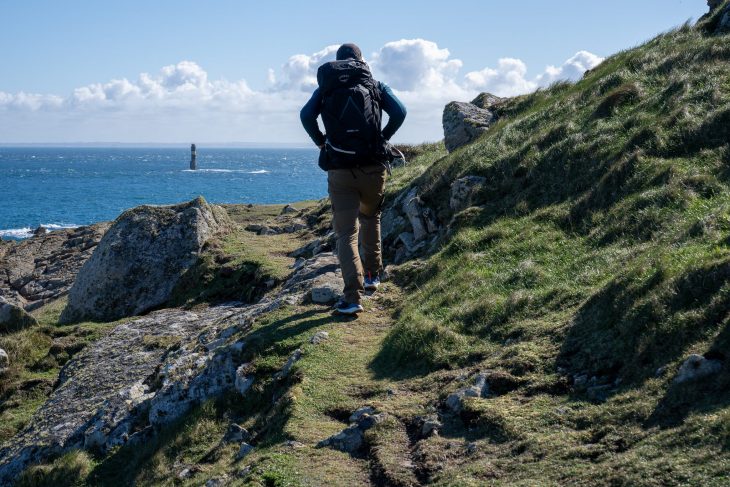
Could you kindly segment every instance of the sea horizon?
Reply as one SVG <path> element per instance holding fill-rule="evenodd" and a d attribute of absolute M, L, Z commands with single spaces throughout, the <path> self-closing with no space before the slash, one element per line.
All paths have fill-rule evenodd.
<path fill-rule="evenodd" d="M 162 146 L 0 146 L 0 239 L 17 240 L 32 236 L 34 230 L 41 226 L 50 230 L 77 227 L 114 219 L 125 210 L 144 204 L 161 205 L 180 203 L 201 196 L 215 204 L 274 204 L 316 199 L 326 196 L 326 175 L 317 165 L 317 148 L 285 147 L 213 147 L 197 144 L 197 170 L 190 170 L 190 145 Z"/>
<path fill-rule="evenodd" d="M 185 148 L 189 148 L 191 144 L 195 144 L 199 148 L 222 149 L 230 148 L 237 149 L 315 149 L 312 143 L 269 143 L 247 142 L 143 142 L 115 142 L 104 141 L 100 142 L 0 142 L 0 148 L 31 148 L 35 147 L 54 148 Z"/>

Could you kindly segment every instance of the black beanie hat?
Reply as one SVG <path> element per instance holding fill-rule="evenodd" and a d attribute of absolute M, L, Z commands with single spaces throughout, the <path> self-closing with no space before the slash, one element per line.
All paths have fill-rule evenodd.
<path fill-rule="evenodd" d="M 352 43 L 347 43 L 340 46 L 336 54 L 336 60 L 342 60 L 353 59 L 357 60 L 362 61 L 362 54 L 360 48 L 356 45 Z"/>

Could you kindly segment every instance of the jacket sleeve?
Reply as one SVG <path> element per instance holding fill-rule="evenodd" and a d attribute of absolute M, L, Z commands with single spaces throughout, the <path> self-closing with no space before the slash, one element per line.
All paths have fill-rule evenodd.
<path fill-rule="evenodd" d="M 320 129 L 317 118 L 320 114 L 322 101 L 318 87 L 313 93 L 310 99 L 300 111 L 300 120 L 305 130 L 317 146 L 322 146 L 325 142 L 325 136 Z"/>
<path fill-rule="evenodd" d="M 385 139 L 389 140 L 401 126 L 406 116 L 407 112 L 405 107 L 399 99 L 394 94 L 389 86 L 382 82 L 380 82 L 380 88 L 382 96 L 382 108 L 389 115 L 389 120 L 382 132 Z"/>

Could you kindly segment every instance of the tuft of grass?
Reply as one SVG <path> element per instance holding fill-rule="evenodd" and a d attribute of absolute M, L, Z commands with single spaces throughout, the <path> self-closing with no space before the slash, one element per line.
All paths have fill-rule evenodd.
<path fill-rule="evenodd" d="M 604 118 L 612 116 L 619 108 L 634 102 L 640 98 L 641 92 L 637 84 L 633 82 L 629 82 L 621 85 L 609 92 L 598 105 L 594 113 L 597 118 Z"/>
<path fill-rule="evenodd" d="M 83 485 L 82 481 L 89 473 L 93 469 L 95 462 L 86 452 L 79 450 L 72 450 L 54 461 L 49 465 L 41 465 L 31 467 L 21 474 L 16 483 L 17 487 L 70 487 L 79 485 Z"/>

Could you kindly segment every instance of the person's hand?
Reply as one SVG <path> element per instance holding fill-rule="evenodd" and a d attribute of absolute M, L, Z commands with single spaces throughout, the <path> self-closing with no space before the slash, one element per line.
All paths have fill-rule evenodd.
<path fill-rule="evenodd" d="M 318 145 L 318 147 L 321 151 L 322 150 L 325 148 L 325 144 L 320 144 L 322 145 Z"/>

